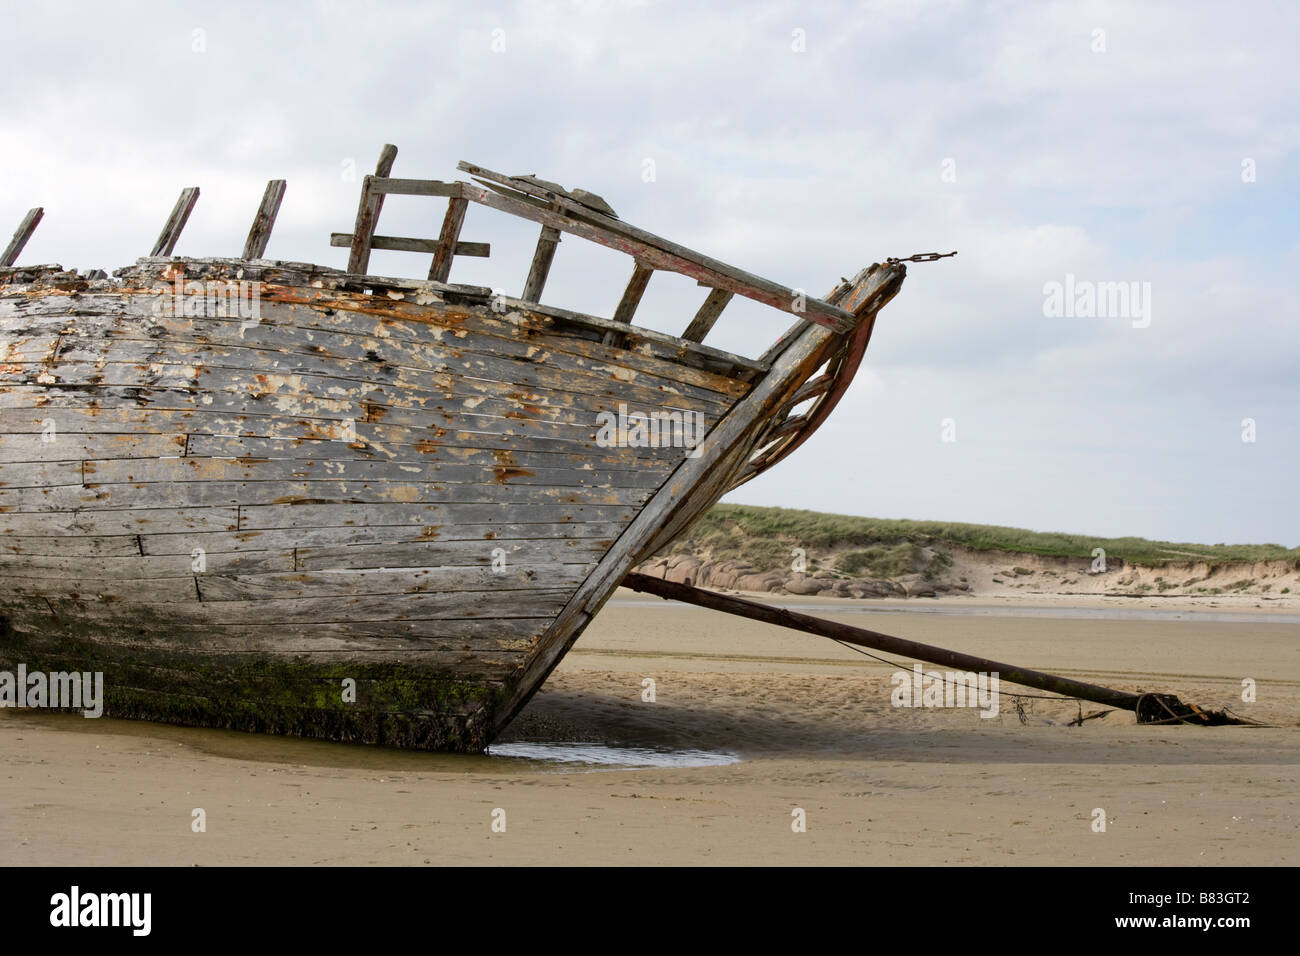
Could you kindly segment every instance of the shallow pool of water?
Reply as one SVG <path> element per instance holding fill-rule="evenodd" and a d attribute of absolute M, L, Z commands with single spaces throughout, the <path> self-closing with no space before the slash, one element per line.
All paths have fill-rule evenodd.
<path fill-rule="evenodd" d="M 488 757 L 545 762 L 568 767 L 577 767 L 617 769 L 659 769 L 722 766 L 739 762 L 740 758 L 731 753 L 683 749 L 660 749 L 612 746 L 598 743 L 520 741 L 494 744 L 488 749 Z"/>

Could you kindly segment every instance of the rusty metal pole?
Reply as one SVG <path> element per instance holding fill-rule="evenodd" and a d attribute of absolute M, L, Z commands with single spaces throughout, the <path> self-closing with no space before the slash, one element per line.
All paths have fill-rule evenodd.
<path fill-rule="evenodd" d="M 916 642 L 745 599 L 725 595 L 633 572 L 626 576 L 622 585 L 634 590 L 737 615 L 766 623 L 790 628 L 963 671 L 979 671 L 998 674 L 999 680 L 1136 712 L 1142 695 L 1108 688 Z"/>

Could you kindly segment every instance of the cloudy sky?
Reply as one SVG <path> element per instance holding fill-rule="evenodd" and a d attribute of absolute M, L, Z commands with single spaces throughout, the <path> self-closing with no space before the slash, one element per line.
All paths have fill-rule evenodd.
<path fill-rule="evenodd" d="M 453 179 L 459 158 L 509 173 L 530 173 L 602 194 L 625 220 L 779 282 L 823 295 L 839 278 L 883 257 L 959 249 L 956 259 L 912 266 L 901 295 L 882 313 L 863 371 L 829 423 L 791 459 L 732 496 L 737 501 L 878 516 L 994 523 L 1048 530 L 1206 542 L 1300 542 L 1300 153 L 1300 7 L 1289 3 L 744 3 L 226 3 L 14 5 L 5 9 L 6 54 L 0 68 L 0 230 L 39 203 L 47 215 L 21 260 L 113 269 L 147 253 L 181 186 L 203 189 L 177 254 L 237 255 L 267 178 L 290 181 L 268 256 L 343 266 L 347 251 L 328 247 L 329 232 L 350 230 L 359 182 L 386 141 L 400 146 L 395 176 Z M 544 302 L 610 315 L 630 269 L 626 259 L 569 237 L 561 245 Z M 451 279 L 519 291 L 536 230 L 472 208 L 462 238 L 494 243 L 492 260 L 457 260 Z M 1139 315 L 1045 316 L 1045 286 L 1132 282 L 1149 291 Z M 779 312 L 733 301 L 709 343 L 757 356 L 787 323 Z M 702 296 L 685 278 L 655 275 L 637 321 L 678 334 Z M 434 236 L 443 204 L 397 196 L 385 208 L 381 233 Z M 422 276 L 424 258 L 377 252 L 372 272 Z"/>

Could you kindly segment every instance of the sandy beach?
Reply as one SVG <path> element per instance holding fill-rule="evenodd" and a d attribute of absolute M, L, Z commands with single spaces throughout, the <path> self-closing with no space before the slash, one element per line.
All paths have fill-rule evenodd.
<path fill-rule="evenodd" d="M 1276 865 L 1300 860 L 1300 615 L 1190 601 L 851 602 L 802 598 L 783 602 L 888 633 L 1131 690 L 1161 690 L 1272 725 L 1211 728 L 1139 726 L 1126 711 L 1067 727 L 1077 705 L 1022 697 L 1004 684 L 995 718 L 969 708 L 895 708 L 890 702 L 892 667 L 825 640 L 620 591 L 489 756 L 455 757 L 28 711 L 0 710 L 0 834 L 10 864 L 823 864 Z M 1257 701 L 1241 701 L 1243 678 L 1256 680 Z M 206 832 L 193 832 L 194 810 L 202 808 Z M 614 764 L 558 761 L 566 753 Z M 797 807 L 807 832 L 794 832 Z"/>

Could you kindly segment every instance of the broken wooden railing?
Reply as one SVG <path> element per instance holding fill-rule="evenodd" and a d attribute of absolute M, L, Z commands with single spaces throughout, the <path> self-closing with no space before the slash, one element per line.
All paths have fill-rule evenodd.
<path fill-rule="evenodd" d="M 1210 726 L 1242 722 L 1223 713 L 1185 704 L 1174 695 L 1122 691 L 983 658 L 816 617 L 780 607 L 740 598 L 633 572 L 624 577 L 623 586 L 633 590 L 736 615 L 753 620 L 827 637 L 840 642 L 895 654 L 965 672 L 996 673 L 1001 681 L 1048 691 L 1069 698 L 1085 700 L 1135 712 L 1140 723 L 1163 723 L 1184 722 Z"/>
<path fill-rule="evenodd" d="M 460 240 L 470 202 L 535 222 L 541 228 L 518 302 L 539 305 L 562 235 L 571 234 L 627 254 L 633 260 L 632 271 L 602 340 L 608 345 L 622 345 L 621 327 L 629 328 L 655 271 L 667 271 L 689 276 L 708 292 L 680 338 L 701 345 L 731 300 L 738 294 L 843 334 L 860 329 L 854 283 L 845 283 L 826 301 L 741 270 L 624 222 L 602 197 L 581 189 L 569 189 L 535 176 L 509 176 L 466 162 L 457 164 L 474 182 L 397 178 L 392 175 L 398 147 L 385 144 L 373 173 L 364 177 L 352 232 L 330 234 L 330 245 L 349 249 L 346 274 L 366 276 L 373 250 L 416 252 L 432 256 L 427 280 L 446 285 L 455 256 L 489 257 L 490 243 Z M 406 195 L 446 198 L 447 206 L 437 238 L 379 235 L 377 225 L 388 195 Z M 269 182 L 244 246 L 243 259 L 262 259 L 285 191 L 284 180 Z M 183 190 L 152 249 L 151 256 L 171 257 L 200 195 L 198 187 Z M 11 258 L 21 246 L 18 235 L 5 255 Z"/>
<path fill-rule="evenodd" d="M 600 196 L 581 190 L 570 191 L 532 176 L 508 176 L 462 161 L 457 167 L 470 175 L 482 188 L 466 186 L 466 199 L 534 221 L 544 228 L 538 245 L 553 238 L 545 229 L 576 235 L 632 256 L 636 265 L 623 299 L 629 320 L 652 272 L 670 271 L 691 277 L 710 291 L 694 322 L 690 341 L 701 341 L 731 297 L 722 293 L 738 294 L 844 333 L 854 327 L 854 316 L 849 310 L 736 268 L 621 221 Z"/>
<path fill-rule="evenodd" d="M 488 257 L 490 244 L 460 241 L 468 204 L 472 202 L 538 223 L 540 230 L 518 301 L 539 304 L 563 235 L 572 234 L 631 256 L 633 269 L 611 320 L 617 325 L 604 334 L 605 344 L 620 344 L 619 326 L 629 327 L 655 271 L 670 271 L 691 277 L 709 291 L 681 338 L 701 344 L 731 299 L 738 294 L 845 333 L 856 326 L 854 311 L 756 276 L 623 222 L 602 197 L 578 188 L 571 190 L 534 176 L 508 176 L 462 161 L 458 168 L 471 175 L 473 182 L 393 178 L 392 170 L 398 149 L 389 143 L 382 150 L 374 174 L 364 178 L 352 232 L 331 234 L 331 245 L 349 248 L 348 274 L 366 275 L 372 250 L 412 251 L 432 255 L 429 280 L 446 283 L 455 256 Z M 385 196 L 395 194 L 447 198 L 448 204 L 438 239 L 379 235 L 377 228 Z"/>

